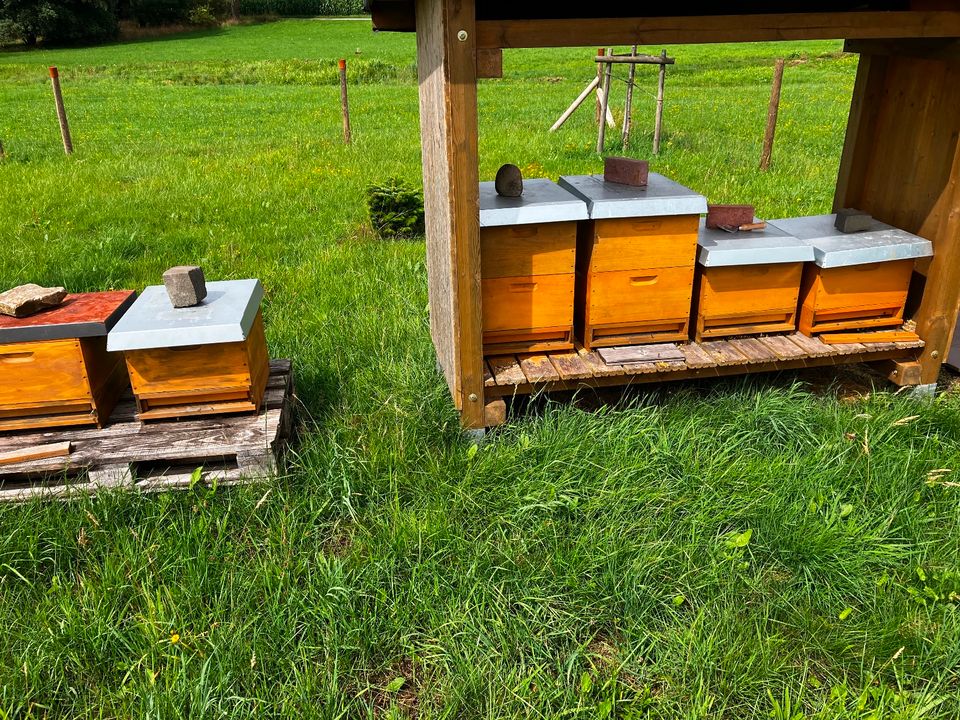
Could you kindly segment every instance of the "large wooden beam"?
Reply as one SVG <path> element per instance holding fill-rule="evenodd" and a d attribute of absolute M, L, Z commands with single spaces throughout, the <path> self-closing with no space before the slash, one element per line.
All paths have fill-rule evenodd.
<path fill-rule="evenodd" d="M 960 58 L 933 59 L 886 51 L 883 55 L 861 55 L 834 206 L 861 208 L 879 219 L 929 239 L 934 245 L 934 256 L 926 268 L 922 298 L 915 316 L 917 331 L 926 344 L 920 358 L 920 384 L 936 383 L 941 362 L 946 358 L 955 326 L 960 295 L 960 118 Z"/>
<path fill-rule="evenodd" d="M 931 38 L 960 36 L 960 10 L 940 11 L 886 11 L 661 17 L 512 20 L 477 21 L 477 46 L 483 48 L 612 46 L 639 44 L 648 45 L 828 39 Z"/>
<path fill-rule="evenodd" d="M 477 69 L 474 0 L 417 0 L 417 47 L 427 249 L 431 333 L 441 367 L 465 427 L 478 429 L 485 426 L 484 411 L 480 276 L 478 142 Z"/>

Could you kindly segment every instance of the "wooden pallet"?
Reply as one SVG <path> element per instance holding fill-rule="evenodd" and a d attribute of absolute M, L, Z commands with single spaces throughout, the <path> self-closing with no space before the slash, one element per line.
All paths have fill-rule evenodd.
<path fill-rule="evenodd" d="M 828 345 L 820 340 L 797 333 L 791 334 L 696 342 L 633 346 L 612 351 L 578 349 L 570 352 L 560 353 L 494 356 L 486 358 L 484 383 L 487 399 L 547 390 L 566 390 L 584 386 L 606 386 L 763 372 L 829 365 L 866 362 L 915 356 L 924 345 L 923 341 Z M 606 362 L 600 352 L 612 360 Z"/>
<path fill-rule="evenodd" d="M 17 464 L 0 465 L 0 502 L 17 502 L 36 497 L 60 498 L 118 488 L 154 491 L 190 487 L 196 468 L 202 467 L 201 482 L 225 485 L 243 483 L 276 473 L 293 427 L 293 386 L 291 361 L 275 360 L 270 363 L 270 373 L 262 411 L 257 415 L 207 416 L 192 420 L 142 423 L 137 420 L 134 399 L 129 393 L 121 400 L 104 429 L 64 429 L 26 432 L 0 436 L 0 455 L 60 443 L 71 443 L 70 455 L 45 458 Z"/>

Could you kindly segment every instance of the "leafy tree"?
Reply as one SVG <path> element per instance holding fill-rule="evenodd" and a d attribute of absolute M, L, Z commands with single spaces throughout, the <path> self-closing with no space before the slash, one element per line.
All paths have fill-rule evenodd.
<path fill-rule="evenodd" d="M 117 36 L 118 28 L 116 9 L 116 0 L 0 0 L 0 40 L 20 40 L 29 45 L 34 45 L 40 40 L 51 43 L 72 43 L 109 40 Z"/>

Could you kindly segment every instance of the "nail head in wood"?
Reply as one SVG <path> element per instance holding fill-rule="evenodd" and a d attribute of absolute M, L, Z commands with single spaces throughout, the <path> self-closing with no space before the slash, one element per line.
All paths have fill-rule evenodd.
<path fill-rule="evenodd" d="M 172 305 L 176 308 L 192 307 L 201 303 L 207 295 L 207 291 L 203 271 L 199 266 L 177 266 L 169 269 L 163 274 L 163 282 Z"/>

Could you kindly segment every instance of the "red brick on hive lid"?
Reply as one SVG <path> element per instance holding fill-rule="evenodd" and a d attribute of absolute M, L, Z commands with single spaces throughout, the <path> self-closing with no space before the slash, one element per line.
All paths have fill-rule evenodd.
<path fill-rule="evenodd" d="M 728 228 L 739 228 L 743 225 L 748 225 L 754 223 L 755 209 L 754 205 L 721 205 L 709 204 L 705 225 L 707 229 Z"/>
<path fill-rule="evenodd" d="M 623 157 L 613 156 L 604 159 L 604 181 L 609 182 L 639 187 L 644 187 L 648 185 L 649 175 L 649 161 Z"/>

